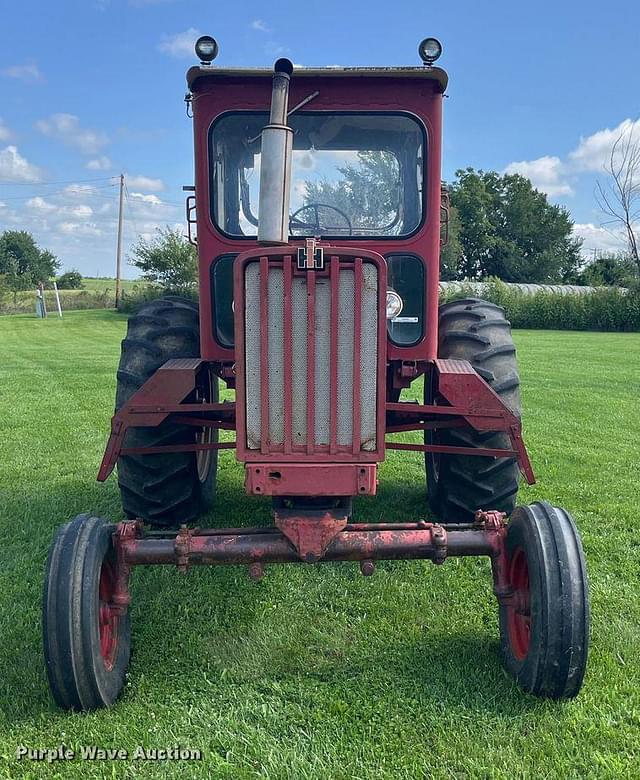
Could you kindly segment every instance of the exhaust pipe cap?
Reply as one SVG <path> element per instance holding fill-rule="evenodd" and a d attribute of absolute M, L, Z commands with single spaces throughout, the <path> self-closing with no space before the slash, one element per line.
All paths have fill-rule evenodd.
<path fill-rule="evenodd" d="M 275 62 L 274 69 L 275 73 L 284 73 L 291 77 L 294 69 L 294 65 L 289 59 L 285 58 L 280 58 Z"/>

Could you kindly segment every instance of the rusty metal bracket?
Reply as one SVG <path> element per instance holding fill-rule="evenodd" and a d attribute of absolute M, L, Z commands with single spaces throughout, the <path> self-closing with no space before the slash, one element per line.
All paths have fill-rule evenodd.
<path fill-rule="evenodd" d="M 493 581 L 493 591 L 500 605 L 512 605 L 514 593 L 509 581 L 507 569 L 506 539 L 507 523 L 507 517 L 506 513 L 494 510 L 485 511 L 479 510 L 475 512 L 474 526 L 489 533 L 492 543 L 493 551 L 491 555 L 491 562 Z"/>
<path fill-rule="evenodd" d="M 431 528 L 431 537 L 435 552 L 433 562 L 437 565 L 443 564 L 447 557 L 447 534 L 445 528 L 438 524 L 434 524 Z"/>
<path fill-rule="evenodd" d="M 336 514 L 326 511 L 307 511 L 303 514 L 298 513 L 294 510 L 280 510 L 275 512 L 274 519 L 275 525 L 291 543 L 296 550 L 300 559 L 308 563 L 317 562 L 323 557 L 330 543 L 347 525 L 348 519 L 347 514 Z"/>
<path fill-rule="evenodd" d="M 198 421 L 198 425 L 228 429 L 235 421 L 235 403 L 183 403 L 198 386 L 200 372 L 210 365 L 198 358 L 170 359 L 144 383 L 115 414 L 111 421 L 111 433 L 105 449 L 97 479 L 103 482 L 111 474 L 120 454 L 159 454 L 171 452 L 186 452 L 213 449 L 223 449 L 235 446 L 233 442 L 221 442 L 210 444 L 198 444 L 194 438 L 193 444 L 175 445 L 164 445 L 156 447 L 128 448 L 124 447 L 127 430 L 132 427 L 155 427 L 163 423 L 167 418 L 186 414 L 188 422 L 193 413 L 216 415 L 216 419 Z"/>
<path fill-rule="evenodd" d="M 487 529 L 499 531 L 505 528 L 507 524 L 507 514 L 496 510 L 476 510 L 474 517 L 474 525 Z"/>
<path fill-rule="evenodd" d="M 176 556 L 176 565 L 179 571 L 183 573 L 187 573 L 189 566 L 189 560 L 191 549 L 191 540 L 193 533 L 184 523 L 180 528 L 174 542 L 174 548 Z"/>
<path fill-rule="evenodd" d="M 116 554 L 116 580 L 112 600 L 113 610 L 120 616 L 124 616 L 131 602 L 131 597 L 129 586 L 131 567 L 126 558 L 127 543 L 142 537 L 143 525 L 141 520 L 136 519 L 119 523 L 115 528 L 113 535 L 113 544 Z"/>
<path fill-rule="evenodd" d="M 451 406 L 466 408 L 462 415 L 476 431 L 504 430 L 508 435 L 520 469 L 528 484 L 535 484 L 535 478 L 532 466 L 522 438 L 520 420 L 504 403 L 500 397 L 477 373 L 467 361 L 450 359 L 445 360 L 437 359 L 434 364 L 437 375 L 437 391 Z"/>

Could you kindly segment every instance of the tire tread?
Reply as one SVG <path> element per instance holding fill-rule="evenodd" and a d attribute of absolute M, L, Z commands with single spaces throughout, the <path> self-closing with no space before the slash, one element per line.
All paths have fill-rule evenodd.
<path fill-rule="evenodd" d="M 215 488 L 215 473 L 211 474 L 208 486 L 199 483 L 195 453 L 169 453 L 157 455 L 124 455 L 118 459 L 118 478 L 123 508 L 128 517 L 140 517 L 154 527 L 168 528 L 193 521 L 208 507 L 210 497 L 204 493 Z M 121 358 L 117 374 L 116 410 L 120 408 L 143 383 L 148 379 L 170 358 L 199 357 L 199 316 L 197 303 L 177 296 L 166 296 L 146 304 L 129 320 L 127 334 L 122 343 Z M 157 427 L 130 429 L 127 434 L 125 446 L 157 446 L 193 442 L 194 427 L 165 422 Z M 211 460 L 213 473 L 217 465 L 217 454 L 215 450 Z"/>
<path fill-rule="evenodd" d="M 466 359 L 476 371 L 516 414 L 520 416 L 519 377 L 510 324 L 500 306 L 475 298 L 465 298 L 440 305 L 439 314 L 439 358 Z M 514 509 L 519 483 L 519 469 L 515 459 L 450 455 L 440 457 L 440 477 L 438 481 L 428 475 L 429 499 L 432 510 L 445 523 L 471 519 L 478 508 L 510 512 Z M 510 449 L 510 440 L 505 432 L 478 432 L 468 429 L 451 429 L 439 432 L 439 443 L 462 446 Z"/>

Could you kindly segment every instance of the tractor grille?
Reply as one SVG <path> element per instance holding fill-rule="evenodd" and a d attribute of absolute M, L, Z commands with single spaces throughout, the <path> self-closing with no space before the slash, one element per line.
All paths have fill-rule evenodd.
<path fill-rule="evenodd" d="M 290 255 L 276 261 L 260 258 L 246 264 L 244 274 L 244 316 L 246 447 L 250 452 L 291 454 L 348 453 L 353 456 L 377 451 L 379 339 L 378 314 L 379 307 L 378 268 L 374 263 L 360 258 L 345 260 L 338 257 L 327 258 L 327 272 L 296 272 Z"/>

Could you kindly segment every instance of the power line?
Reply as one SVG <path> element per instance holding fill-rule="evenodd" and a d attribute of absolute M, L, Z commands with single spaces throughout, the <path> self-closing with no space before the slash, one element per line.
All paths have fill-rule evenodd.
<path fill-rule="evenodd" d="M 107 177 L 99 177 L 83 179 L 54 180 L 50 181 L 17 182 L 6 180 L 0 180 L 0 185 L 15 186 L 48 186 L 72 183 L 79 183 L 100 181 L 118 180 L 116 176 L 111 176 Z M 117 185 L 117 181 L 113 182 Z"/>
<path fill-rule="evenodd" d="M 74 189 L 66 188 L 62 190 L 42 192 L 43 193 L 34 192 L 21 196 L 11 196 L 7 197 L 0 195 L 1 202 L 27 200 L 43 195 L 50 197 L 65 194 L 73 194 L 84 195 L 88 197 L 100 197 L 110 199 L 117 199 L 117 197 L 111 197 L 99 194 L 98 190 L 103 189 L 108 189 L 117 185 L 107 185 L 100 187 L 94 187 L 86 189 Z"/>
<path fill-rule="evenodd" d="M 134 214 L 131 205 L 129 191 L 125 180 L 124 185 L 124 190 L 127 208 L 129 214 L 133 223 L 134 230 L 136 235 L 140 237 L 140 232 L 137 226 Z"/>
<path fill-rule="evenodd" d="M 171 208 L 178 207 L 183 207 L 185 203 L 169 201 L 164 200 L 156 203 L 151 201 L 146 201 L 141 198 L 136 198 L 132 197 L 131 200 L 132 204 L 137 206 L 141 206 L 145 205 L 149 207 L 167 207 Z"/>

